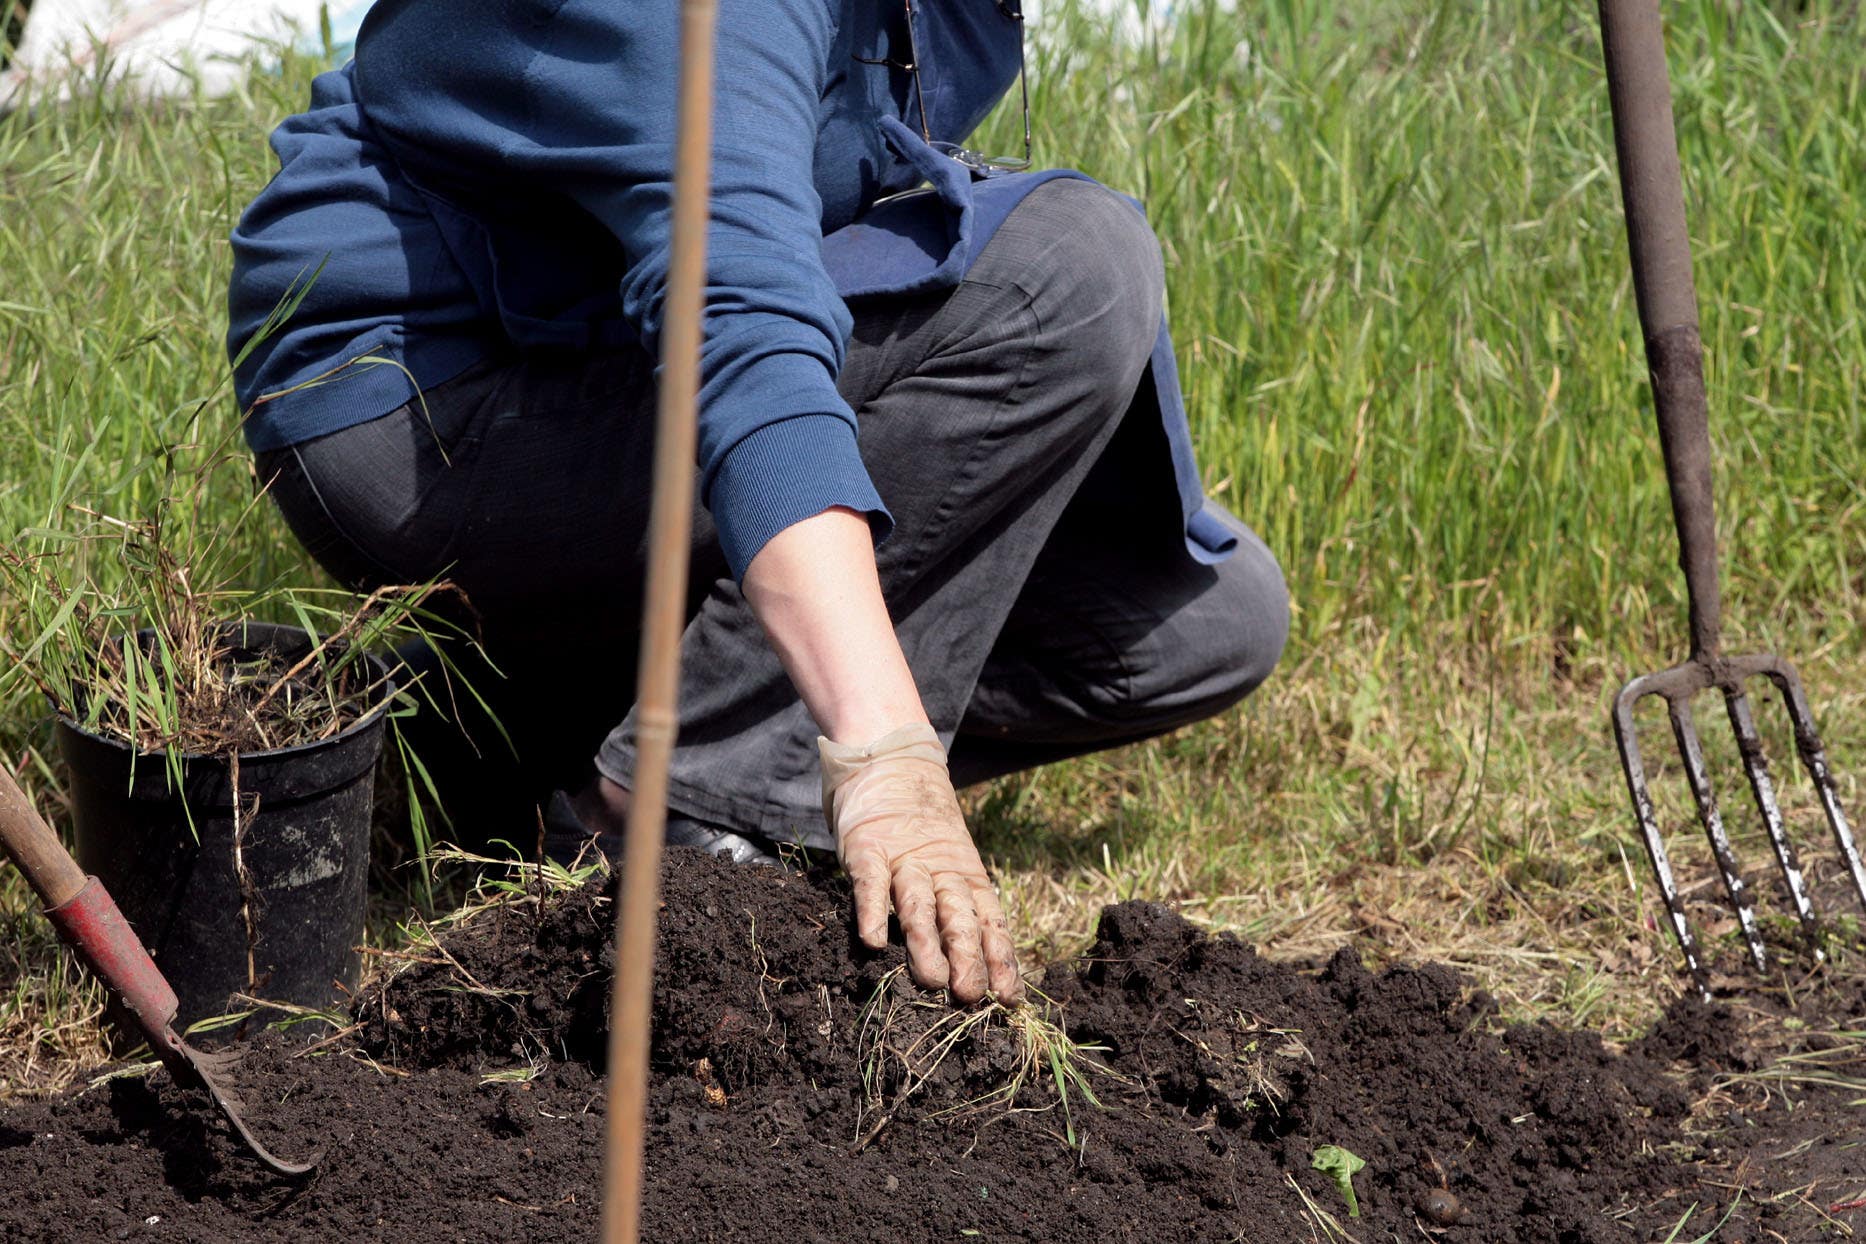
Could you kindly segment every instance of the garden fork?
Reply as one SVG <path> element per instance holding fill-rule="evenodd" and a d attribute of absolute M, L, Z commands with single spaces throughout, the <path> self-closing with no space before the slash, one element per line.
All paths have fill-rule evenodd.
<path fill-rule="evenodd" d="M 257 1160 L 282 1176 L 309 1174 L 319 1159 L 295 1163 L 272 1154 L 243 1121 L 244 1106 L 233 1089 L 234 1055 L 208 1052 L 193 1048 L 174 1028 L 177 997 L 99 879 L 85 874 L 7 772 L 0 765 L 0 855 L 12 859 L 44 906 L 44 913 L 63 940 L 124 1007 L 132 1024 L 178 1084 L 202 1089 Z"/>
<path fill-rule="evenodd" d="M 1630 681 L 1618 694 L 1613 711 L 1614 728 L 1637 820 L 1688 969 L 1706 994 L 1706 977 L 1658 828 L 1635 734 L 1634 707 L 1646 695 L 1664 699 L 1694 800 L 1751 956 L 1759 969 L 1767 965 L 1750 894 L 1730 845 L 1693 722 L 1692 701 L 1700 692 L 1720 691 L 1753 795 L 1805 936 L 1816 961 L 1820 961 L 1819 928 L 1797 854 L 1787 834 L 1745 688 L 1750 679 L 1765 678 L 1779 690 L 1790 716 L 1797 750 L 1812 779 L 1861 903 L 1866 903 L 1866 876 L 1799 677 L 1790 663 L 1775 655 L 1725 656 L 1720 645 L 1720 605 L 1709 433 L 1697 309 L 1658 0 L 1600 0 L 1603 44 L 1635 289 L 1689 601 L 1691 652 L 1684 664 Z"/>

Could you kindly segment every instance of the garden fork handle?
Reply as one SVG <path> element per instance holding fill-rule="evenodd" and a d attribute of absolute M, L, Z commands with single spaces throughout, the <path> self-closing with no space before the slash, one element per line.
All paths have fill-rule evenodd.
<path fill-rule="evenodd" d="M 84 873 L 5 769 L 0 766 L 0 852 L 14 859 L 43 905 L 45 914 L 61 938 L 123 1005 L 152 1053 L 167 1066 L 177 1082 L 202 1088 L 255 1156 L 274 1171 L 289 1176 L 303 1175 L 315 1167 L 318 1157 L 302 1163 L 287 1162 L 269 1151 L 250 1131 L 226 1080 L 229 1065 L 224 1056 L 206 1055 L 191 1048 L 176 1031 L 177 997 L 101 882 Z"/>
<path fill-rule="evenodd" d="M 56 908 L 76 897 L 86 886 L 87 876 L 41 818 L 27 797 L 4 768 L 0 768 L 0 849 L 14 860 L 45 908 Z"/>
<path fill-rule="evenodd" d="M 1659 0 L 1600 0 L 1602 39 L 1634 282 L 1690 608 L 1692 658 L 1715 662 L 1720 646 L 1720 606 L 1710 442 L 1698 315 L 1664 43 Z"/>
<path fill-rule="evenodd" d="M 19 866 L 63 942 L 79 956 L 92 973 L 121 999 L 153 1051 L 173 1068 L 183 1047 L 171 1028 L 179 1004 L 175 994 L 101 882 L 85 874 L 4 768 L 0 768 L 0 850 Z"/>

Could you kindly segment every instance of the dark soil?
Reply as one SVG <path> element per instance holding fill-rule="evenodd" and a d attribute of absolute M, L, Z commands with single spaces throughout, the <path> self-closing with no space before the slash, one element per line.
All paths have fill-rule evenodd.
<path fill-rule="evenodd" d="M 1308 970 L 1266 961 L 1231 936 L 1209 937 L 1157 905 L 1108 907 L 1088 956 L 1050 968 L 1042 983 L 1071 1039 L 1101 1049 L 1078 1064 L 1097 1103 L 1072 1090 L 1064 1109 L 1046 1059 L 1007 1102 L 988 1099 L 1016 1073 L 1025 1044 L 998 1013 L 955 1035 L 962 1018 L 904 984 L 897 953 L 871 955 L 852 944 L 840 883 L 728 866 L 682 851 L 668 861 L 656 997 L 646 1236 L 649 1240 L 1242 1240 L 1279 1244 L 1328 1238 L 1316 1211 L 1333 1215 L 1354 1239 L 1539 1244 L 1664 1241 L 1695 1204 L 1680 1242 L 1712 1232 L 1736 1191 L 1813 1189 L 1759 1205 L 1746 1196 L 1716 1240 L 1818 1240 L 1826 1206 L 1861 1193 L 1862 1163 L 1849 1133 L 1851 1092 L 1720 1079 L 1762 1065 L 1731 1006 L 1680 1005 L 1628 1052 L 1612 1053 L 1588 1033 L 1500 1024 L 1490 1001 L 1442 965 L 1368 972 L 1350 952 Z M 597 1232 L 611 904 L 594 888 L 508 905 L 471 920 L 358 1000 L 358 1030 L 312 1050 L 275 1036 L 249 1054 L 238 1077 L 260 1135 L 287 1156 L 324 1150 L 319 1171 L 301 1182 L 272 1177 L 242 1155 L 210 1113 L 158 1073 L 0 1112 L 0 1240 L 587 1240 Z M 1359 1221 L 1310 1156 L 1325 1144 L 1359 1154 Z M 1861 999 L 1823 1000 L 1839 1016 Z"/>

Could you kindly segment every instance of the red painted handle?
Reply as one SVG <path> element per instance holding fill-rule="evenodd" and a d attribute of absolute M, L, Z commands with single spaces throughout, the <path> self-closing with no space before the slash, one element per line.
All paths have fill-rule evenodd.
<path fill-rule="evenodd" d="M 89 876 L 78 894 L 65 903 L 44 911 L 64 942 L 82 957 L 89 969 L 130 1008 L 155 1052 L 163 1053 L 164 1038 L 178 1010 L 177 997 L 101 882 Z"/>

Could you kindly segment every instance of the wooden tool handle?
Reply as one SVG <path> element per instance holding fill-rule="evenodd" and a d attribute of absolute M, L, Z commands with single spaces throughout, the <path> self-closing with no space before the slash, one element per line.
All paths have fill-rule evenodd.
<path fill-rule="evenodd" d="M 1698 315 L 1659 0 L 1600 0 L 1603 46 L 1635 288 L 1690 606 L 1693 657 L 1717 658 L 1720 644 L 1720 601 L 1712 477 L 1712 457 Z"/>
<path fill-rule="evenodd" d="M 9 773 L 0 767 L 0 844 L 21 870 L 44 907 L 53 908 L 68 902 L 85 887 L 85 874 L 37 812 Z"/>

